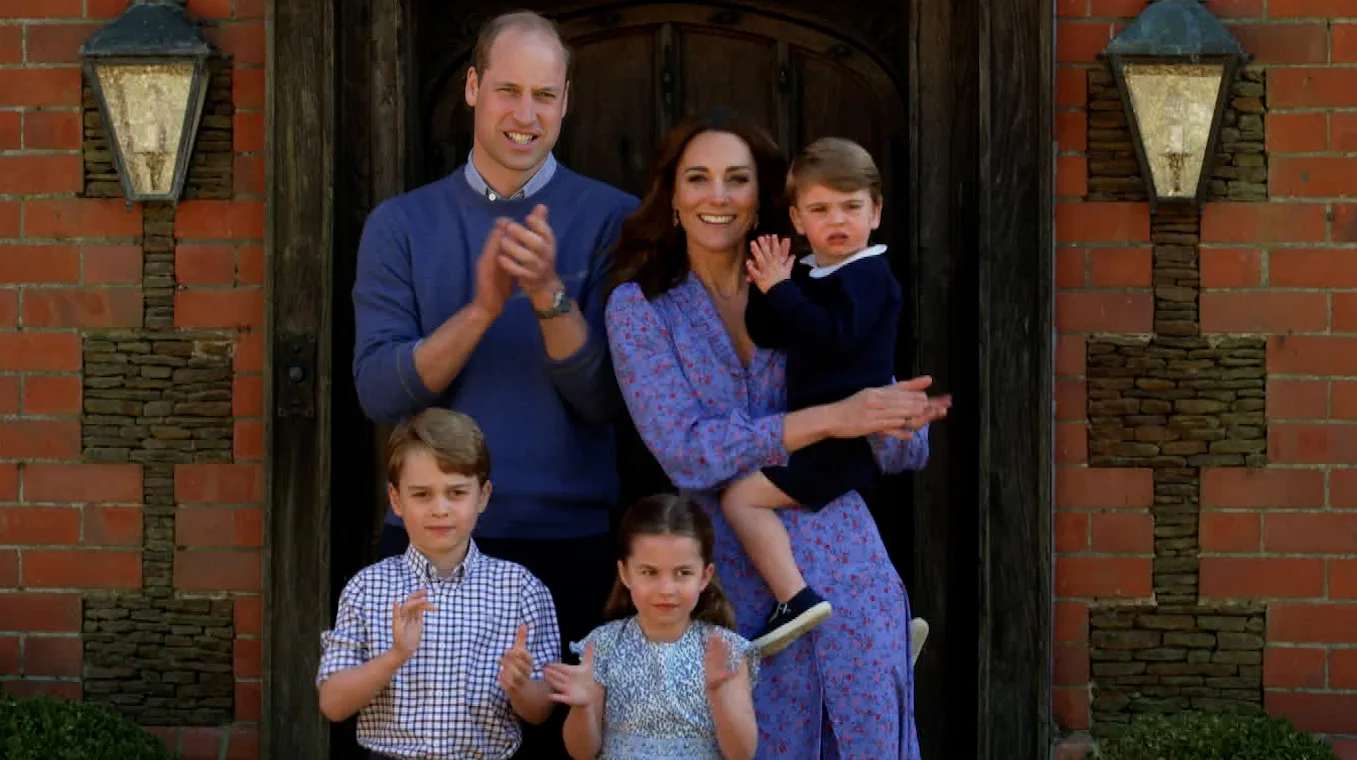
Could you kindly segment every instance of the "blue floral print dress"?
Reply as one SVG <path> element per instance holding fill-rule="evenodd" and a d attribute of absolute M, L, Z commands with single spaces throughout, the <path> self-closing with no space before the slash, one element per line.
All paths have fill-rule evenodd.
<path fill-rule="evenodd" d="M 582 657 L 587 644 L 594 644 L 594 678 L 606 689 L 603 745 L 599 760 L 723 760 L 707 696 L 704 667 L 707 637 L 712 630 L 725 639 L 731 654 L 731 667 L 742 659 L 749 664 L 751 682 L 756 682 L 759 665 L 757 649 L 747 640 L 724 628 L 695 620 L 675 642 L 653 642 L 646 637 L 635 616 L 602 624 L 580 642 L 572 642 L 571 651 Z"/>

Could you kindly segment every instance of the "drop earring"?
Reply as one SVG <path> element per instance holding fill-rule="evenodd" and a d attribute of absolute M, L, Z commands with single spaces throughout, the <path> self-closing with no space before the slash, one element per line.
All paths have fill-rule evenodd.
<path fill-rule="evenodd" d="M 673 211 L 673 226 L 677 227 L 680 226 L 679 216 L 677 211 L 675 208 Z"/>
<path fill-rule="evenodd" d="M 759 227 L 759 222 L 760 218 L 757 211 L 753 221 L 753 229 L 757 230 Z"/>

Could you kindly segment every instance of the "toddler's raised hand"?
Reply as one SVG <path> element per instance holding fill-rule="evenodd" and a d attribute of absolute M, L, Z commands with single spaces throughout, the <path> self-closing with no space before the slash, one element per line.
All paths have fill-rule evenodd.
<path fill-rule="evenodd" d="M 552 701 L 575 707 L 583 707 L 590 704 L 599 686 L 595 681 L 593 673 L 594 661 L 594 643 L 587 643 L 580 665 L 568 665 L 564 663 L 551 663 L 546 666 L 544 675 L 546 683 L 550 686 L 553 692 L 551 696 Z"/>
<path fill-rule="evenodd" d="M 780 238 L 775 235 L 763 235 L 750 242 L 752 257 L 746 263 L 749 280 L 765 294 L 782 281 L 790 278 L 794 263 L 790 253 L 790 238 Z"/>
<path fill-rule="evenodd" d="M 513 647 L 505 652 L 500 661 L 499 686 L 508 694 L 514 694 L 530 681 L 534 662 L 531 654 L 526 648 L 527 624 L 523 623 L 518 626 Z"/>

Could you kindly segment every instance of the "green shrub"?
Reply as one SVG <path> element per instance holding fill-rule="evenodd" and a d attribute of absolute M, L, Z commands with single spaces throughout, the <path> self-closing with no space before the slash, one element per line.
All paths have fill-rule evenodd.
<path fill-rule="evenodd" d="M 7 760 L 170 760 L 171 756 L 158 738 L 123 718 L 106 705 L 66 700 L 42 695 L 21 699 L 0 695 L 0 758 Z"/>
<path fill-rule="evenodd" d="M 1287 719 L 1260 714 L 1227 716 L 1198 713 L 1183 713 L 1172 716 L 1142 716 L 1135 718 L 1127 729 L 1105 741 L 1101 753 L 1102 760 L 1339 760 L 1328 745 L 1312 735 L 1297 731 Z"/>

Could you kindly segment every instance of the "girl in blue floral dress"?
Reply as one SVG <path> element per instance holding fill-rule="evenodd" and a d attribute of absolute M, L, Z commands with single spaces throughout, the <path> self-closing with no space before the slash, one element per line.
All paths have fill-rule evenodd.
<path fill-rule="evenodd" d="M 759 738 L 751 691 L 760 666 L 756 647 L 733 631 L 733 610 L 713 573 L 714 529 L 708 517 L 694 501 L 669 493 L 642 499 L 630 508 L 620 526 L 621 559 L 606 617 L 610 620 L 570 647 L 582 660 L 577 666 L 558 663 L 546 666 L 545 679 L 554 691 L 553 699 L 571 706 L 564 728 L 565 744 L 572 758 L 583 760 L 751 760 Z"/>

